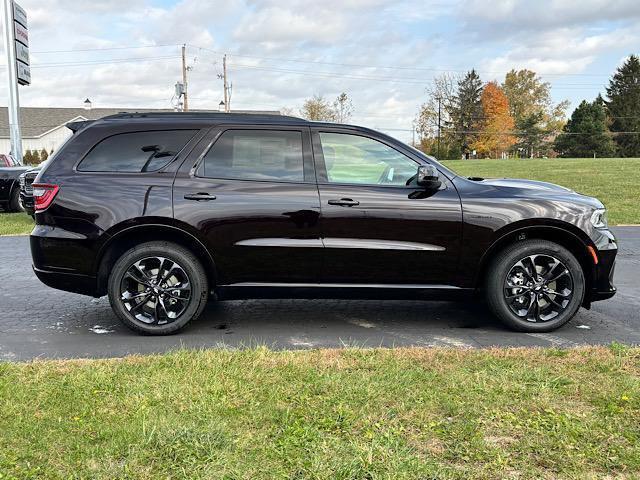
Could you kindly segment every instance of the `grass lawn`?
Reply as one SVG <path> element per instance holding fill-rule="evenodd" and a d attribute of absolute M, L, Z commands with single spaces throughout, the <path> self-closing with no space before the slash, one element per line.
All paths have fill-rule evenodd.
<path fill-rule="evenodd" d="M 166 355 L 95 361 L 39 361 L 31 363 L 0 363 L 0 478 L 74 478 L 289 479 L 564 478 L 638 478 L 640 471 L 640 350 L 616 345 L 609 348 L 465 350 L 423 349 L 362 349 L 274 352 L 264 348 L 245 350 L 182 351 Z"/>
<path fill-rule="evenodd" d="M 0 211 L 0 235 L 10 235 L 29 234 L 34 226 L 34 221 L 30 216 L 23 212 L 19 213 L 6 213 Z"/>
<path fill-rule="evenodd" d="M 640 189 L 640 159 L 520 159 L 518 160 L 473 160 L 465 161 L 459 160 L 442 162 L 459 174 L 467 176 L 526 178 L 547 181 L 571 188 L 581 193 L 599 198 L 609 209 L 609 220 L 611 225 L 624 224 L 640 224 L 640 208 L 638 208 L 638 200 Z M 29 234 L 33 227 L 33 222 L 30 217 L 23 213 L 15 213 L 9 214 L 0 212 L 0 235 L 15 234 Z M 374 170 L 371 177 L 376 179 L 380 176 L 380 171 Z"/>
<path fill-rule="evenodd" d="M 465 161 L 459 160 L 442 162 L 447 166 L 462 175 L 468 176 L 525 178 L 552 182 L 575 190 L 580 193 L 596 197 L 602 201 L 608 209 L 610 224 L 640 224 L 640 210 L 639 206 L 640 188 L 640 159 L 518 159 L 516 160 L 473 160 Z"/>

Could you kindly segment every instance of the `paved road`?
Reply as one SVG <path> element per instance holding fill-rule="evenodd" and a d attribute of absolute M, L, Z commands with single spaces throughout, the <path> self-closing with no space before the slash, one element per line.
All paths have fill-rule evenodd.
<path fill-rule="evenodd" d="M 621 245 L 616 272 L 616 282 L 620 292 L 611 300 L 594 304 L 592 310 L 582 309 L 571 322 L 552 334 L 526 334 L 507 331 L 484 310 L 464 303 L 408 301 L 258 300 L 210 303 L 201 318 L 182 333 L 168 337 L 147 337 L 136 335 L 121 325 L 111 310 L 107 298 L 96 299 L 58 291 L 42 285 L 32 273 L 28 237 L 0 237 L 0 360 L 23 360 L 35 358 L 116 357 L 134 353 L 160 352 L 176 348 L 237 347 L 260 345 L 288 349 L 353 346 L 443 346 L 466 347 L 505 346 L 552 346 L 567 347 L 583 344 L 606 344 L 614 341 L 640 345 L 640 228 L 626 227 L 614 229 Z"/>

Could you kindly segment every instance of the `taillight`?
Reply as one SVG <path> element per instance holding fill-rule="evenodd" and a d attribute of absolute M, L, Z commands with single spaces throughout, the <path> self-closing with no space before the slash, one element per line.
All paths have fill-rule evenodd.
<path fill-rule="evenodd" d="M 35 212 L 41 212 L 47 209 L 50 205 L 54 199 L 59 189 L 59 185 L 49 184 L 37 184 L 32 184 L 33 188 L 33 195 L 35 207 Z"/>

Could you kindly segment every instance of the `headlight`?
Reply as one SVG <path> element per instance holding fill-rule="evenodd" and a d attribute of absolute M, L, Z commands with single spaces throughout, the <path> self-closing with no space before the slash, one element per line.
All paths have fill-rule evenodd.
<path fill-rule="evenodd" d="M 595 228 L 604 229 L 608 228 L 607 216 L 606 209 L 596 209 L 592 214 L 590 220 L 592 224 Z"/>

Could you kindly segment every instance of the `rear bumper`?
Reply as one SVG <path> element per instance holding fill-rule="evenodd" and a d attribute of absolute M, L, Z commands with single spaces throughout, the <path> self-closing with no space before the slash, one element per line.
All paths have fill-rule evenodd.
<path fill-rule="evenodd" d="M 98 284 L 93 264 L 95 257 L 94 241 L 88 239 L 79 234 L 55 227 L 36 225 L 31 233 L 30 242 L 34 273 L 45 285 L 62 290 L 97 297 L 98 293 Z"/>
<path fill-rule="evenodd" d="M 34 272 L 40 281 L 46 285 L 61 290 L 91 296 L 97 296 L 97 282 L 95 277 L 79 274 L 41 269 L 33 267 Z"/>

